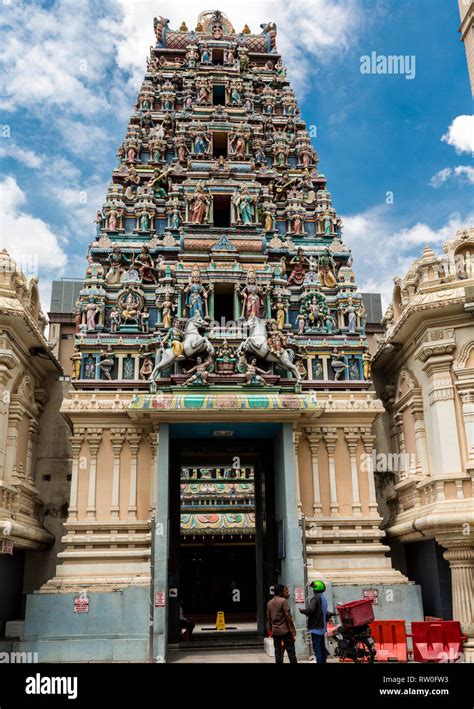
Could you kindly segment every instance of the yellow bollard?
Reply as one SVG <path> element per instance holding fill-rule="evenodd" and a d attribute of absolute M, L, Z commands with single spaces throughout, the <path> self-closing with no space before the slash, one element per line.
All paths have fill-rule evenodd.
<path fill-rule="evenodd" d="M 225 623 L 224 611 L 219 611 L 217 612 L 216 623 L 216 628 L 218 631 L 227 629 L 226 628 Z"/>

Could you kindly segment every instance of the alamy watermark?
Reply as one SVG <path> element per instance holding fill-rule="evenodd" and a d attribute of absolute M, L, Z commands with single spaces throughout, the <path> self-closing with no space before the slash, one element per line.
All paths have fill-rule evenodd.
<path fill-rule="evenodd" d="M 379 453 L 374 449 L 371 454 L 363 454 L 360 459 L 361 465 L 361 470 L 364 472 L 370 471 L 375 472 L 393 472 L 397 473 L 406 472 L 415 468 L 417 463 L 417 459 L 415 454 L 405 453 Z"/>
<path fill-rule="evenodd" d="M 406 80 L 413 80 L 416 76 L 416 59 L 415 55 L 388 55 L 378 54 L 373 50 L 370 55 L 363 55 L 360 59 L 360 74 L 385 75 L 404 75 Z"/>

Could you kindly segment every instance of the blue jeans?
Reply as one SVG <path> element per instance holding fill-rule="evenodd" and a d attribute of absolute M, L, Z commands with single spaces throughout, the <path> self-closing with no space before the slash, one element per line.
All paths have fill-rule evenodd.
<path fill-rule="evenodd" d="M 311 633 L 313 648 L 317 663 L 326 663 L 327 653 L 325 645 L 325 636 L 319 634 Z"/>

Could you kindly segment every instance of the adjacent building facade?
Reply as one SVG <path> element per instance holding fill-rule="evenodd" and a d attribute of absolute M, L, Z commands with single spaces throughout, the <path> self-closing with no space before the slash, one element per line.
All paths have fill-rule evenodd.
<path fill-rule="evenodd" d="M 474 96 L 474 2 L 471 0 L 458 0 L 461 20 L 461 25 L 459 31 L 461 35 L 461 41 L 465 44 L 466 55 L 468 66 L 472 93 Z"/>
<path fill-rule="evenodd" d="M 394 564 L 422 587 L 425 614 L 459 620 L 469 640 L 465 646 L 466 659 L 472 661 L 474 646 L 474 507 L 473 494 L 474 446 L 474 228 L 458 232 L 444 247 L 444 255 L 438 256 L 427 246 L 403 279 L 396 278 L 393 300 L 385 316 L 386 333 L 372 364 L 377 394 L 384 404 L 385 412 L 376 421 L 377 473 L 381 510 Z"/>

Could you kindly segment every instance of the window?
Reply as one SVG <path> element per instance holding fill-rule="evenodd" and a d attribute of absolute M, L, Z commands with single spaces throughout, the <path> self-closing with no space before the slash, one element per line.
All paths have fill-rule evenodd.
<path fill-rule="evenodd" d="M 213 105 L 225 105 L 225 89 L 224 85 L 217 85 L 213 87 Z"/>
<path fill-rule="evenodd" d="M 230 196 L 226 195 L 214 195 L 213 206 L 214 222 L 214 226 L 220 228 L 225 228 L 230 226 Z"/>
<path fill-rule="evenodd" d="M 224 61 L 224 50 L 221 48 L 213 48 L 212 51 L 212 63 L 215 65 L 223 65 Z"/>
<path fill-rule="evenodd" d="M 225 132 L 213 132 L 213 157 L 218 158 L 222 156 L 227 159 L 228 153 L 228 134 Z"/>
<path fill-rule="evenodd" d="M 223 327 L 227 322 L 234 321 L 234 290 L 232 284 L 216 284 L 214 294 L 214 319 Z"/>

